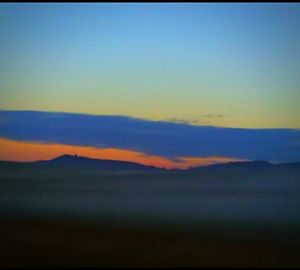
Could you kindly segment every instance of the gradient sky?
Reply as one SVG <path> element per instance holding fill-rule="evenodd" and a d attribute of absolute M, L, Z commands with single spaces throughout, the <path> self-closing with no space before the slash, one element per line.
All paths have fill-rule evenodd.
<path fill-rule="evenodd" d="M 270 4 L 172 3 L 147 3 L 133 4 L 84 3 L 62 4 L 56 3 L 8 4 L 0 3 L 0 112 L 0 159 L 30 160 L 48 158 L 48 153 L 87 153 L 94 157 L 112 157 L 116 159 L 125 157 L 148 164 L 182 167 L 216 161 L 242 159 L 263 158 L 275 161 L 299 161 L 300 97 L 300 4 Z M 178 147 L 171 144 L 168 151 L 160 152 L 155 150 L 163 145 L 151 144 L 146 136 L 143 145 L 120 144 L 104 140 L 104 148 L 83 141 L 72 143 L 72 138 L 65 139 L 59 129 L 56 140 L 42 132 L 39 140 L 54 146 L 50 150 L 22 132 L 22 122 L 12 122 L 10 127 L 5 125 L 11 120 L 3 117 L 7 111 L 27 111 L 68 112 L 85 115 L 130 116 L 138 126 L 139 119 L 149 120 L 155 131 L 160 122 L 177 123 L 186 130 L 190 130 L 191 124 L 198 126 L 208 125 L 244 129 L 241 136 L 256 142 L 252 147 L 266 151 L 254 153 L 248 146 L 240 144 L 236 152 L 227 152 L 218 144 L 201 144 L 194 132 L 184 138 L 190 144 L 180 152 L 180 141 Z M 213 136 L 222 139 L 223 129 L 217 129 Z M 252 140 L 252 129 L 258 130 L 258 141 Z M 23 154 L 22 149 L 30 149 L 20 143 L 31 144 L 32 149 Z M 91 138 L 99 138 L 99 133 L 91 132 Z M 81 149 L 80 147 L 96 147 L 92 155 L 89 148 Z M 271 129 L 271 136 L 259 129 Z M 130 140 L 130 134 L 126 134 L 122 141 Z M 226 130 L 233 141 L 236 135 Z M 173 126 L 168 132 L 174 132 L 179 126 Z M 240 149 L 249 149 L 247 153 L 241 154 Z M 278 128 L 294 130 L 274 130 Z M 169 144 L 168 138 L 163 142 Z M 134 127 L 131 132 L 137 132 Z"/>
<path fill-rule="evenodd" d="M 0 4 L 0 88 L 1 94 L 0 109 L 57 111 L 115 115 L 123 115 L 156 120 L 187 121 L 197 124 L 208 124 L 220 126 L 256 128 L 300 128 L 300 87 L 300 4 L 153 4 L 149 3 L 135 4 L 16 4 Z"/>

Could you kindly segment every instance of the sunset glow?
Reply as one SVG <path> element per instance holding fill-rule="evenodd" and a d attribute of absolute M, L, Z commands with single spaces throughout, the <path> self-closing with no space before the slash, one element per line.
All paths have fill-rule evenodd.
<path fill-rule="evenodd" d="M 170 168 L 179 168 L 184 169 L 193 166 L 202 166 L 217 163 L 224 163 L 232 161 L 237 161 L 238 159 L 222 157 L 186 157 L 180 158 L 178 162 L 170 160 L 166 158 L 158 156 L 148 155 L 140 152 L 113 148 L 100 148 L 76 146 L 69 145 L 53 144 L 22 142 L 0 138 L 0 160 L 18 161 L 25 162 L 41 160 L 48 160 L 64 154 L 76 155 L 100 159 L 120 160 L 125 161 L 130 161 L 152 166 Z"/>

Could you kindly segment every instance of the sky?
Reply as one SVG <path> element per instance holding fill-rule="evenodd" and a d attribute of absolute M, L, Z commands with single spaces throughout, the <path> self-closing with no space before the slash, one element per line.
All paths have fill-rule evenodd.
<path fill-rule="evenodd" d="M 280 148 L 281 154 L 269 149 L 259 153 L 226 152 L 219 143 L 207 146 L 210 150 L 218 147 L 219 151 L 205 151 L 206 147 L 190 133 L 185 139 L 192 142 L 184 151 L 179 151 L 178 140 L 169 150 L 157 151 L 152 149 L 163 148 L 160 144 L 149 144 L 149 137 L 137 145 L 97 140 L 98 146 L 80 141 L 73 142 L 71 138 L 62 139 L 58 130 L 56 140 L 51 140 L 41 131 L 39 141 L 22 134 L 20 122 L 13 122 L 18 132 L 12 133 L 3 122 L 8 122 L 6 112 L 20 111 L 27 117 L 25 111 L 73 113 L 77 116 L 100 116 L 98 125 L 102 123 L 101 116 L 124 117 L 140 124 L 139 119 L 152 124 L 156 131 L 158 123 L 178 124 L 170 127 L 172 131 L 184 126 L 188 130 L 205 126 L 220 127 L 214 132 L 219 139 L 224 127 L 232 136 L 230 128 L 241 129 L 252 136 L 251 130 L 270 129 L 276 136 L 283 130 L 298 134 L 300 126 L 300 53 L 300 4 L 260 3 L 237 4 L 205 3 L 142 3 L 138 4 L 104 3 L 71 3 L 67 4 L 51 3 L 20 3 L 8 4 L 0 3 L 0 111 L 0 159 L 29 160 L 49 157 L 36 147 L 61 147 L 52 155 L 67 151 L 91 151 L 88 156 L 107 157 L 106 150 L 119 151 L 108 155 L 116 159 L 124 157 L 137 160 L 136 154 L 145 163 L 158 163 L 161 158 L 166 166 L 185 166 L 196 163 L 200 165 L 212 160 L 266 158 L 276 161 L 299 161 L 299 137 L 295 136 L 291 140 L 284 136 L 284 143 L 291 143 L 294 148 Z M 36 150 L 22 157 L 20 141 Z M 4 151 L 10 143 L 16 143 L 13 154 Z M 101 133 L 91 133 L 84 139 L 101 138 Z M 72 150 L 67 147 L 95 147 L 93 151 L 76 148 Z M 262 139 L 255 142 L 256 147 L 261 148 L 260 142 L 267 138 L 262 131 Z M 163 143 L 173 145 L 167 137 Z M 268 147 L 275 147 L 273 138 Z M 239 145 L 239 149 L 249 149 L 243 145 Z M 34 121 L 32 114 L 27 121 Z"/>

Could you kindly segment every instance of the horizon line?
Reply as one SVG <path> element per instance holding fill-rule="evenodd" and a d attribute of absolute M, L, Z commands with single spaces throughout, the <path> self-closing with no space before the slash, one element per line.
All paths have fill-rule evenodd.
<path fill-rule="evenodd" d="M 162 169 L 170 171 L 172 170 L 176 170 L 185 171 L 190 169 L 210 167 L 216 165 L 226 165 L 234 163 L 252 163 L 256 162 L 267 163 L 273 165 L 295 164 L 300 163 L 300 161 L 294 162 L 273 162 L 266 160 L 251 160 L 237 161 L 219 162 L 215 162 L 217 163 L 203 165 L 193 166 L 185 168 L 169 168 L 152 165 L 148 165 L 134 161 L 126 160 L 103 159 L 102 159 L 85 156 L 80 155 L 76 154 L 62 154 L 49 159 L 30 161 L 24 161 L 4 160 L 0 160 L 0 162 L 7 162 L 27 164 L 30 163 L 45 162 L 52 161 L 61 157 L 67 156 L 72 157 L 79 158 L 83 158 L 91 160 L 104 161 L 120 162 L 129 163 L 135 164 L 151 168 Z"/>

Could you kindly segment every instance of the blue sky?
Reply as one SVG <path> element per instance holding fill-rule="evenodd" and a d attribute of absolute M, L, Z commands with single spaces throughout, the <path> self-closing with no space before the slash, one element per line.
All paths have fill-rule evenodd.
<path fill-rule="evenodd" d="M 0 56 L 1 60 L 0 73 L 1 109 L 57 111 L 113 115 L 124 115 L 155 120 L 160 120 L 176 118 L 201 124 L 210 124 L 218 126 L 257 128 L 300 128 L 299 109 L 300 92 L 299 88 L 300 56 L 298 50 L 300 46 L 300 4 L 199 4 L 195 3 L 185 4 L 100 4 L 17 4 L 0 4 Z M 226 115 L 215 119 L 203 119 L 203 115 L 213 114 Z"/>

